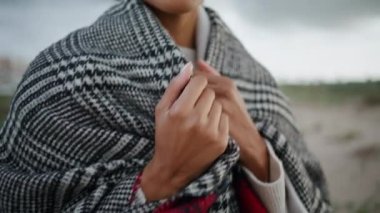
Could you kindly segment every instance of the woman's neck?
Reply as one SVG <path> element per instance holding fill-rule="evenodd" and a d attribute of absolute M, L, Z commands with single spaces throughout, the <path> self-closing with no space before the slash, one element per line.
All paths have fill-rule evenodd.
<path fill-rule="evenodd" d="M 162 12 L 152 8 L 153 11 L 160 21 L 161 23 L 169 33 L 176 43 L 177 45 L 194 49 L 195 45 L 196 30 L 198 15 L 198 8 L 192 11 L 182 14 L 170 14 Z"/>

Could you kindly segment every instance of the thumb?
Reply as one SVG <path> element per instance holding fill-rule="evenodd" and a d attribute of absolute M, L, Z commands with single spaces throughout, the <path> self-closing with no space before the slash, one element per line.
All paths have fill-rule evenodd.
<path fill-rule="evenodd" d="M 193 64 L 190 62 L 183 67 L 178 75 L 172 79 L 164 94 L 161 99 L 160 103 L 158 103 L 163 105 L 161 106 L 167 109 L 171 107 L 171 106 L 179 96 L 184 88 L 187 84 L 191 77 L 193 73 Z"/>

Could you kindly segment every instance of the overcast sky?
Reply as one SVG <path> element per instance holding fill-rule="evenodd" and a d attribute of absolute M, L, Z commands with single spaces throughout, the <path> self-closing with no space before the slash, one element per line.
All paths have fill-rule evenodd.
<path fill-rule="evenodd" d="M 380 79 L 380 0 L 294 0 L 290 1 L 274 0 L 206 0 L 207 4 L 219 11 L 229 25 L 246 46 L 252 55 L 268 67 L 277 78 L 288 81 L 349 80 L 354 80 L 374 78 Z"/>
<path fill-rule="evenodd" d="M 205 0 L 206 4 L 217 10 L 254 57 L 271 70 L 275 77 L 281 81 L 295 82 L 302 81 L 320 81 L 380 79 L 380 0 L 294 0 L 290 1 L 276 0 Z M 105 9 L 111 5 L 113 1 L 96 0 L 0 0 L 0 55 L 7 55 L 24 58 L 29 61 L 41 50 L 53 42 L 61 38 L 69 32 L 94 21 Z"/>

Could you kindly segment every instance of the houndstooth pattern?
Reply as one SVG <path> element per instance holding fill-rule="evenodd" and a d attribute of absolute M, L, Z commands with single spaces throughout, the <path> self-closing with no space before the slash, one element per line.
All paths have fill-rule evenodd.
<path fill-rule="evenodd" d="M 154 108 L 173 76 L 177 75 L 187 60 L 148 8 L 140 0 L 127 0 L 119 3 L 107 11 L 92 25 L 78 30 L 41 52 L 31 64 L 22 79 L 12 100 L 11 109 L 0 132 L 0 212 L 146 212 L 154 210 L 162 202 L 158 201 L 143 205 L 131 203 L 132 187 L 138 175 L 152 156 L 154 147 Z M 252 58 L 214 11 L 207 9 L 211 24 L 210 40 L 206 52 L 206 60 L 224 75 L 233 79 L 247 104 L 248 110 L 261 133 L 272 145 L 276 153 L 284 163 L 285 170 L 303 203 L 310 212 L 330 212 L 330 207 L 325 179 L 318 162 L 308 151 L 295 125 L 286 101 L 269 72 Z M 212 167 L 171 199 L 189 196 L 201 196 L 217 192 L 218 198 L 210 212 L 238 212 L 239 208 L 231 184 L 239 156 L 239 149 L 231 138 L 227 150 Z"/>

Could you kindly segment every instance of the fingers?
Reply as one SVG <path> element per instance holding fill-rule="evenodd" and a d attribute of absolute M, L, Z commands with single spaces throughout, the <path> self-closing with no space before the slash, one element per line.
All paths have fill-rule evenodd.
<path fill-rule="evenodd" d="M 195 106 L 195 110 L 203 117 L 207 117 L 210 111 L 212 106 L 215 99 L 215 93 L 213 90 L 209 89 L 205 88 L 207 89 L 204 89 Z"/>
<path fill-rule="evenodd" d="M 221 137 L 223 140 L 223 142 L 228 143 L 229 129 L 229 119 L 227 115 L 228 114 L 222 113 L 220 118 L 219 129 L 221 136 Z"/>
<path fill-rule="evenodd" d="M 189 112 L 190 110 L 194 109 L 195 104 L 205 88 L 206 88 L 207 84 L 207 78 L 203 76 L 199 75 L 193 76 L 179 97 L 175 102 L 173 105 L 173 108 L 179 108 L 185 112 Z"/>
<path fill-rule="evenodd" d="M 177 76 L 173 78 L 165 92 L 161 99 L 159 103 L 160 107 L 168 109 L 168 107 L 169 109 L 181 93 L 189 81 L 191 76 L 193 73 L 193 66 L 191 62 L 190 62 L 185 65 Z"/>
<path fill-rule="evenodd" d="M 209 115 L 210 128 L 217 129 L 219 130 L 219 125 L 222 112 L 222 106 L 218 101 L 214 101 L 210 110 Z"/>
<path fill-rule="evenodd" d="M 221 75 L 216 69 L 212 67 L 204 61 L 203 60 L 199 60 L 197 63 L 199 72 L 196 72 L 196 74 L 202 75 L 206 76 L 209 84 L 224 84 L 227 80 L 228 82 L 228 78 Z"/>
<path fill-rule="evenodd" d="M 217 95 L 223 95 L 221 96 L 225 95 L 223 94 L 225 91 L 225 90 L 222 85 L 216 84 L 208 84 L 206 89 L 208 89 L 213 90 L 216 94 Z"/>
<path fill-rule="evenodd" d="M 205 61 L 201 60 L 200 60 L 196 63 L 198 64 L 198 68 L 202 71 L 216 76 L 220 76 L 220 73 L 215 69 L 207 63 Z"/>

